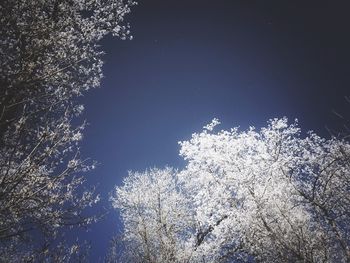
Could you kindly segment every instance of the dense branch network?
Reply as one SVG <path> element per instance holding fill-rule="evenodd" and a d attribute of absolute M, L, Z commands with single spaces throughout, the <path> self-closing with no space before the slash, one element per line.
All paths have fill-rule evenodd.
<path fill-rule="evenodd" d="M 129 256 L 138 262 L 350 262 L 350 143 L 337 138 L 325 139 L 310 131 L 304 138 L 296 122 L 288 125 L 287 118 L 270 120 L 267 126 L 259 131 L 253 128 L 243 131 L 234 128 L 229 131 L 212 132 L 219 121 L 215 119 L 200 133 L 195 133 L 189 141 L 180 142 L 180 154 L 188 164 L 182 171 L 175 171 L 169 168 L 148 170 L 142 173 L 130 173 L 122 186 L 118 186 L 113 200 L 115 207 L 119 209 L 124 226 L 123 240 L 128 248 Z"/>
<path fill-rule="evenodd" d="M 119 38 L 125 39 L 129 37 L 128 25 L 122 21 L 135 1 L 129 0 L 5 0 L 0 3 L 0 259 L 7 262 L 31 261 L 34 256 L 33 251 L 40 251 L 36 254 L 49 255 L 48 242 L 57 236 L 58 230 L 65 226 L 82 225 L 90 223 L 94 218 L 84 216 L 83 209 L 99 201 L 93 190 L 81 188 L 84 180 L 80 173 L 94 168 L 93 164 L 81 158 L 79 146 L 85 124 L 77 126 L 72 121 L 83 112 L 84 107 L 76 103 L 76 98 L 88 90 L 99 86 L 102 75 L 102 52 L 97 43 L 106 35 L 110 33 Z M 67 261 L 67 254 L 63 259 L 57 261 Z M 42 244 L 42 248 L 35 247 L 38 243 Z M 57 245 L 57 251 L 64 249 Z M 28 242 L 34 239 L 39 242 Z"/>

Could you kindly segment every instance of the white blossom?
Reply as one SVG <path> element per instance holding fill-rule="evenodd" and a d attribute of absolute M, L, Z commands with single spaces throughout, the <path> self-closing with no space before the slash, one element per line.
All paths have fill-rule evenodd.
<path fill-rule="evenodd" d="M 324 139 L 310 131 L 307 137 L 302 137 L 296 121 L 289 125 L 286 118 L 270 120 L 267 126 L 258 131 L 253 128 L 243 131 L 234 128 L 229 131 L 221 131 L 217 133 L 207 133 L 220 122 L 215 118 L 201 133 L 195 133 L 189 141 L 180 142 L 180 154 L 187 162 L 186 168 L 169 176 L 164 176 L 169 170 L 153 170 L 142 173 L 131 173 L 124 181 L 124 185 L 117 187 L 114 199 L 115 208 L 119 209 L 124 223 L 124 240 L 130 246 L 128 250 L 136 253 L 138 260 L 149 262 L 231 262 L 239 261 L 255 262 L 348 262 L 350 258 L 350 194 L 349 190 L 350 174 L 350 144 L 346 141 L 335 139 Z M 166 211 L 170 211 L 172 225 L 175 230 L 163 233 L 159 214 L 170 213 Z M 173 238 L 166 248 L 159 246 L 170 234 Z M 172 257 L 167 258 L 162 255 L 171 250 Z M 162 193 L 162 199 L 157 199 L 158 193 Z M 176 202 L 172 202 L 173 196 L 177 196 Z"/>
<path fill-rule="evenodd" d="M 65 226 L 84 225 L 95 220 L 84 210 L 99 201 L 92 190 L 85 190 L 81 187 L 84 182 L 83 172 L 92 169 L 95 165 L 82 160 L 79 148 L 85 124 L 76 127 L 74 118 L 80 115 L 84 109 L 83 105 L 77 105 L 77 96 L 83 95 L 87 90 L 99 86 L 102 75 L 102 51 L 97 42 L 109 33 L 123 39 L 130 37 L 129 27 L 123 18 L 134 4 L 133 0 L 74 0 L 70 1 L 44 0 L 31 0 L 21 1 L 5 0 L 0 2 L 0 194 L 0 262 L 44 262 L 51 257 L 54 262 L 68 262 L 72 251 L 57 240 L 60 236 L 59 230 Z M 44 243 L 30 242 L 34 238 Z"/>

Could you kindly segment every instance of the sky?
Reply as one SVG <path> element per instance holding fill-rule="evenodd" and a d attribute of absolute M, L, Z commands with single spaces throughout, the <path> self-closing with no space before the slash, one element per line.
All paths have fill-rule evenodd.
<path fill-rule="evenodd" d="M 105 256 L 108 240 L 122 228 L 116 211 L 112 210 L 108 199 L 115 186 L 120 185 L 128 170 L 144 170 L 150 167 L 163 167 L 167 165 L 182 168 L 186 163 L 178 156 L 179 148 L 178 141 L 189 140 L 193 132 L 198 132 L 215 117 L 220 119 L 223 129 L 239 126 L 243 129 L 253 126 L 260 128 L 271 118 L 287 116 L 292 122 L 296 117 L 303 131 L 313 130 L 325 137 L 330 135 L 325 127 L 336 128 L 341 123 L 333 111 L 338 112 L 350 118 L 350 106 L 343 97 L 350 95 L 350 27 L 349 4 L 345 1 L 243 1 L 218 0 L 214 1 L 184 0 L 171 1 L 159 0 L 140 0 L 125 19 L 130 23 L 133 40 L 124 41 L 109 37 L 100 44 L 105 53 L 104 77 L 101 88 L 92 91 L 82 98 L 86 108 L 84 116 L 89 125 L 85 132 L 82 152 L 99 163 L 98 168 L 88 175 L 88 184 L 95 185 L 102 198 L 100 205 L 111 211 L 104 218 L 81 237 L 91 241 L 92 246 L 91 255 L 92 263 Z"/>

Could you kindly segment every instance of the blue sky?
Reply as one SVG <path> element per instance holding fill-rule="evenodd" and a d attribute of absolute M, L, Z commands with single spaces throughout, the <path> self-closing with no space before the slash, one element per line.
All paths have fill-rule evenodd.
<path fill-rule="evenodd" d="M 250 125 L 262 127 L 269 118 L 286 116 L 290 119 L 298 118 L 303 130 L 314 130 L 327 137 L 326 126 L 336 127 L 339 123 L 332 110 L 340 112 L 349 117 L 350 106 L 345 103 L 344 96 L 350 94 L 350 56 L 349 19 L 346 4 L 318 1 L 217 1 L 192 0 L 166 1 L 143 0 L 139 2 L 127 19 L 130 23 L 134 40 L 124 41 L 109 37 L 102 42 L 102 49 L 106 51 L 103 82 L 101 88 L 92 91 L 83 98 L 86 110 L 84 116 L 90 124 L 86 131 L 82 148 L 84 154 L 100 162 L 98 168 L 89 175 L 88 184 L 97 184 L 103 200 L 100 205 L 109 208 L 108 195 L 122 180 L 129 170 L 143 170 L 149 167 L 171 165 L 179 168 L 185 164 L 178 156 L 178 140 L 188 140 L 192 133 L 198 131 L 214 117 L 220 118 L 222 129 L 240 125 L 244 130 Z M 85 237 L 92 242 L 92 262 L 103 256 L 109 239 L 121 227 L 116 212 L 112 210 L 105 219 L 96 224 Z"/>

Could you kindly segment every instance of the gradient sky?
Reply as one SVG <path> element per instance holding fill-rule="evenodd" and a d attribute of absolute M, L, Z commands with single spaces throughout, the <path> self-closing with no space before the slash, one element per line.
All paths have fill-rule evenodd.
<path fill-rule="evenodd" d="M 325 127 L 334 127 L 340 123 L 332 110 L 349 116 L 350 105 L 346 104 L 344 96 L 350 94 L 350 7 L 347 1 L 247 1 L 217 0 L 213 1 L 185 0 L 168 1 L 164 0 L 140 0 L 127 19 L 130 23 L 134 40 L 124 41 L 109 37 L 102 42 L 102 48 L 106 51 L 104 71 L 105 78 L 100 89 L 92 91 L 83 98 L 86 108 L 84 117 L 90 124 L 86 131 L 82 149 L 83 153 L 101 164 L 89 175 L 88 184 L 97 184 L 103 200 L 100 205 L 109 208 L 108 195 L 116 185 L 120 185 L 128 170 L 143 170 L 149 167 L 170 165 L 181 168 L 185 164 L 178 156 L 178 140 L 188 140 L 193 132 L 201 131 L 202 127 L 215 117 L 222 121 L 221 129 L 240 126 L 244 129 L 251 125 L 260 128 L 270 118 L 286 116 L 291 120 L 298 117 L 301 129 L 316 131 L 325 136 L 329 135 Z M 92 262 L 105 255 L 108 239 L 121 228 L 116 211 L 112 210 L 105 218 L 92 227 L 91 231 L 83 236 L 92 242 Z"/>

